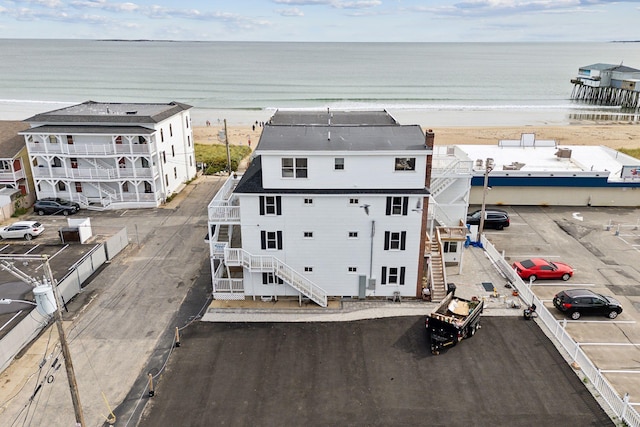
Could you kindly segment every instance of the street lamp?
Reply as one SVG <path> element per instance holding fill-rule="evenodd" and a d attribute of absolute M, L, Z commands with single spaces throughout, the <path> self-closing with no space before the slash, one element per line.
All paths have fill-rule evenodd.
<path fill-rule="evenodd" d="M 486 196 L 488 189 L 488 181 L 489 173 L 493 170 L 494 166 L 494 160 L 491 158 L 487 158 L 485 164 L 485 168 L 483 188 L 482 201 L 481 214 L 479 226 L 476 241 L 480 243 L 481 235 L 483 231 L 485 219 L 485 212 Z"/>

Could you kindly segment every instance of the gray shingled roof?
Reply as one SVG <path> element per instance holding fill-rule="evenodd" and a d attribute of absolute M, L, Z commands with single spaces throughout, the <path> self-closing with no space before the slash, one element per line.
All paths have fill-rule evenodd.
<path fill-rule="evenodd" d="M 398 125 L 390 126 L 386 125 L 378 126 L 361 125 L 355 126 L 297 126 L 273 125 L 265 124 L 256 150 L 263 151 L 329 151 L 333 152 L 342 151 L 392 151 L 425 150 L 425 137 L 424 133 L 419 125 L 402 126 Z"/>
<path fill-rule="evenodd" d="M 135 103 L 107 103 L 88 101 L 84 103 L 35 115 L 25 120 L 27 122 L 54 123 L 127 123 L 131 124 L 158 123 L 180 112 L 193 108 L 189 105 L 177 102 L 173 102 L 165 104 Z"/>
<path fill-rule="evenodd" d="M 65 135 L 66 134 L 96 134 L 119 135 L 148 135 L 153 134 L 156 130 L 140 126 L 97 126 L 75 125 L 62 126 L 54 125 L 44 125 L 28 129 L 19 133 L 22 135 L 47 134 Z"/>
<path fill-rule="evenodd" d="M 19 134 L 19 132 L 29 128 L 29 124 L 19 121 L 0 121 L 0 158 L 6 159 L 13 158 L 25 147 L 25 142 L 24 137 Z"/>

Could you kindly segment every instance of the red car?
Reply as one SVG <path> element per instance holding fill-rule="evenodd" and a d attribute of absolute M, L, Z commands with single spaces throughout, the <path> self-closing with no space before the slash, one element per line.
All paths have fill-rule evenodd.
<path fill-rule="evenodd" d="M 534 281 L 538 279 L 557 279 L 568 280 L 573 274 L 573 268 L 566 264 L 561 262 L 553 262 L 540 258 L 533 258 L 522 261 L 513 263 L 512 267 L 516 270 L 517 274 L 524 280 L 530 280 Z"/>

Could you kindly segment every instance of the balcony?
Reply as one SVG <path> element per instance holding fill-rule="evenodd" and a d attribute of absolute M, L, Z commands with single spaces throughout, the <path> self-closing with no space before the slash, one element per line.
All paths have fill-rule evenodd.
<path fill-rule="evenodd" d="M 154 167 L 152 168 L 72 168 L 54 167 L 50 168 L 44 167 L 37 167 L 33 169 L 33 177 L 42 179 L 49 178 L 63 178 L 79 180 L 92 180 L 99 181 L 128 179 L 135 178 L 152 178 L 158 174 L 158 169 Z"/>
<path fill-rule="evenodd" d="M 134 144 L 130 145 L 126 144 L 76 144 L 28 143 L 27 145 L 30 155 L 39 154 L 56 154 L 67 155 L 75 157 L 93 157 L 117 155 L 128 154 L 138 155 L 151 154 L 156 152 L 156 148 L 154 143 L 146 144 Z"/>
<path fill-rule="evenodd" d="M 26 175 L 23 169 L 15 171 L 10 171 L 4 170 L 0 171 L 0 183 L 15 183 L 21 180 L 26 178 Z"/>

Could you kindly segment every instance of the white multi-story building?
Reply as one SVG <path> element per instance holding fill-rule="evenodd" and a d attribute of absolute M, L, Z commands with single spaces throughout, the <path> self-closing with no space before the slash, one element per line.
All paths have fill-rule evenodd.
<path fill-rule="evenodd" d="M 308 298 L 324 306 L 328 297 L 370 297 L 421 296 L 426 276 L 425 252 L 427 233 L 428 182 L 434 134 L 425 134 L 419 125 L 400 125 L 386 112 L 279 112 L 266 123 L 250 166 L 241 178 L 231 177 L 209 205 L 210 240 L 214 299 L 271 298 L 285 296 Z"/>
<path fill-rule="evenodd" d="M 190 115 L 190 106 L 176 102 L 161 104 L 135 103 L 104 103 L 89 101 L 84 103 L 36 115 L 26 120 L 32 128 L 19 133 L 24 136 L 32 169 L 38 198 L 59 197 L 79 202 L 82 206 L 106 209 L 157 207 L 173 194 L 177 192 L 196 175 L 196 167 Z"/>

